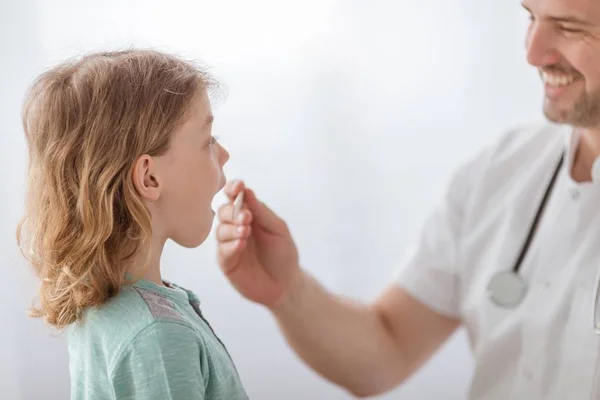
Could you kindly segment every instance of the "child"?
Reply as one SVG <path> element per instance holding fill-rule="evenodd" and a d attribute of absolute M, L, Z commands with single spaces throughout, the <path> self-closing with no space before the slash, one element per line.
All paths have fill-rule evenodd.
<path fill-rule="evenodd" d="M 234 400 L 247 398 L 233 363 L 224 347 L 202 315 L 197 297 L 192 293 L 161 278 L 160 263 L 161 253 L 167 238 L 187 248 L 199 246 L 209 234 L 214 217 L 211 205 L 214 196 L 225 184 L 222 168 L 230 156 L 211 134 L 212 116 L 208 93 L 215 84 L 206 73 L 189 63 L 169 55 L 149 50 L 132 50 L 92 54 L 75 61 L 62 64 L 41 75 L 32 86 L 25 101 L 23 119 L 29 150 L 28 192 L 24 218 L 18 230 L 19 244 L 41 280 L 40 304 L 33 313 L 57 328 L 68 328 L 72 399 Z"/>

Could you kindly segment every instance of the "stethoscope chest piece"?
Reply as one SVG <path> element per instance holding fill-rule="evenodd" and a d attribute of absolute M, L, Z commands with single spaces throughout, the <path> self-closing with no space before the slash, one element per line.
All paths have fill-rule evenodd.
<path fill-rule="evenodd" d="M 521 302 L 525 296 L 527 291 L 527 287 L 526 282 L 522 279 L 520 275 L 511 271 L 504 271 L 495 275 L 490 281 L 487 288 L 487 293 L 491 301 L 496 305 L 503 308 L 516 308 Z"/>
<path fill-rule="evenodd" d="M 520 253 L 511 271 L 504 271 L 497 274 L 490 280 L 487 289 L 487 293 L 492 303 L 499 307 L 506 308 L 514 308 L 518 306 L 526 295 L 527 289 L 527 285 L 524 279 L 519 273 L 521 265 L 527 253 L 538 226 L 542 214 L 564 160 L 564 152 L 563 152 L 555 169 L 551 179 L 547 186 L 542 199 L 539 205 Z"/>

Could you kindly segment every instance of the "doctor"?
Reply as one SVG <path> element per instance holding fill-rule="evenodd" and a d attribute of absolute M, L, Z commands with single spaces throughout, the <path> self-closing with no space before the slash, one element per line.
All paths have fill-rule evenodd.
<path fill-rule="evenodd" d="M 469 399 L 493 400 L 520 399 L 600 399 L 600 339 L 595 332 L 595 292 L 600 266 L 600 33 L 600 0 L 525 0 L 523 5 L 532 17 L 526 38 L 527 61 L 538 70 L 545 85 L 543 108 L 549 123 L 544 126 L 528 126 L 506 133 L 494 144 L 482 150 L 455 171 L 445 193 L 420 232 L 397 277 L 372 304 L 359 304 L 331 294 L 299 266 L 297 249 L 285 223 L 240 182 L 231 182 L 225 189 L 231 201 L 220 208 L 218 232 L 220 265 L 231 283 L 243 296 L 270 309 L 286 338 L 302 360 L 327 379 L 358 396 L 376 395 L 394 388 L 418 369 L 461 324 L 468 331 L 476 363 Z M 233 200 L 242 190 L 246 196 L 242 211 L 233 219 Z"/>

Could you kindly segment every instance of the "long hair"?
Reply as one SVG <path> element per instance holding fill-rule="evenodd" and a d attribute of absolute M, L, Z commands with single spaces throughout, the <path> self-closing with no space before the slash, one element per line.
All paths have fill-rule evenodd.
<path fill-rule="evenodd" d="M 150 214 L 133 185 L 131 176 L 134 163 L 140 155 L 159 156 L 168 150 L 172 132 L 185 118 L 190 106 L 197 95 L 215 84 L 208 74 L 197 66 L 174 56 L 150 50 L 129 50 L 95 53 L 62 63 L 39 76 L 28 90 L 23 107 L 23 125 L 28 144 L 29 156 L 25 213 L 17 229 L 17 240 L 22 252 L 40 279 L 39 305 L 33 306 L 31 315 L 44 318 L 46 322 L 60 329 L 80 319 L 87 308 L 101 305 L 116 294 L 126 282 L 127 262 L 150 242 L 152 233 Z"/>

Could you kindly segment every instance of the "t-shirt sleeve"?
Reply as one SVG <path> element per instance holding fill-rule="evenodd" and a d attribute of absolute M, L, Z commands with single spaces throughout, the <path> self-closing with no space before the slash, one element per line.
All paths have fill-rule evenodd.
<path fill-rule="evenodd" d="M 451 318 L 460 318 L 460 311 L 463 294 L 461 274 L 462 268 L 461 239 L 467 204 L 476 176 L 480 173 L 486 162 L 486 153 L 479 152 L 455 171 L 452 175 L 443 195 L 427 218 L 416 241 L 410 247 L 398 272 L 396 281 L 416 299 L 438 313 Z"/>
<path fill-rule="evenodd" d="M 201 400 L 205 398 L 205 381 L 202 373 L 206 368 L 206 356 L 193 330 L 187 326 L 173 322 L 157 321 L 147 327 L 136 336 L 122 352 L 116 363 L 110 376 L 116 399 L 121 400 Z"/>

